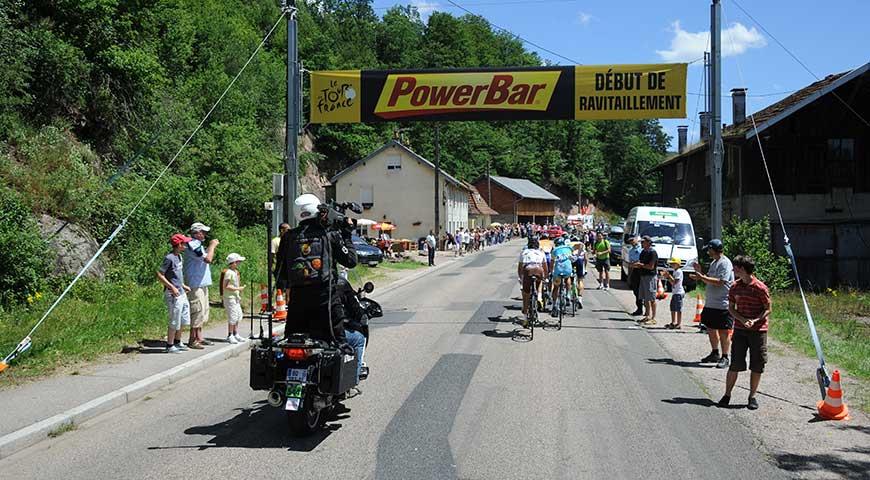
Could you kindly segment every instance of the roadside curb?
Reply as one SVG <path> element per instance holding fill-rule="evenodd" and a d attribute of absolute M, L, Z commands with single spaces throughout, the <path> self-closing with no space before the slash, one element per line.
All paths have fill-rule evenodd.
<path fill-rule="evenodd" d="M 253 340 L 240 344 L 227 346 L 201 356 L 113 391 L 66 411 L 0 437 L 0 459 L 6 458 L 17 452 L 34 445 L 50 437 L 52 433 L 61 430 L 65 427 L 79 424 L 144 397 L 148 394 L 166 387 L 209 367 L 238 356 L 251 349 L 257 340 Z M 453 265 L 459 265 L 478 255 L 467 255 L 462 259 L 440 264 L 392 282 L 381 288 L 379 293 L 385 294 L 411 283 L 431 273 Z M 498 249 L 509 244 L 506 242 L 475 253 Z M 278 325 L 272 332 L 279 334 L 283 333 L 284 325 Z"/>

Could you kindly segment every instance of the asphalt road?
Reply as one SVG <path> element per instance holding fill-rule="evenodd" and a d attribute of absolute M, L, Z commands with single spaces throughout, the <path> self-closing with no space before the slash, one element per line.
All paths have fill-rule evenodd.
<path fill-rule="evenodd" d="M 287 435 L 283 413 L 266 405 L 264 393 L 248 389 L 248 357 L 232 359 L 151 396 L 86 423 L 71 431 L 0 461 L 1 478 L 130 479 L 302 478 L 429 479 L 569 479 L 630 478 L 659 479 L 787 478 L 757 450 L 746 428 L 718 409 L 698 385 L 668 359 L 664 351 L 645 331 L 638 329 L 607 291 L 587 291 L 584 311 L 567 318 L 561 331 L 536 329 L 533 342 L 515 335 L 511 317 L 519 314 L 518 287 L 515 277 L 517 247 L 508 246 L 444 268 L 387 294 L 372 293 L 384 306 L 385 317 L 377 320 L 366 359 L 373 373 L 362 385 L 365 394 L 346 402 L 347 410 L 330 421 L 325 431 L 301 441 Z"/>

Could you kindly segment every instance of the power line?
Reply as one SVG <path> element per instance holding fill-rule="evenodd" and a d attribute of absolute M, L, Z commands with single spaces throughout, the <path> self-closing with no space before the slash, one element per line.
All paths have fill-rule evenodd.
<path fill-rule="evenodd" d="M 523 42 L 533 46 L 538 49 L 549 53 L 555 56 L 568 61 L 579 66 L 582 63 L 580 62 L 555 52 L 528 40 L 518 35 L 507 29 L 493 23 L 484 17 L 471 11 L 452 0 L 446 0 L 451 4 L 471 15 L 478 17 L 486 21 L 490 25 L 515 37 Z"/>
<path fill-rule="evenodd" d="M 551 3 L 576 3 L 582 0 L 549 0 L 527 1 L 518 1 L 494 2 L 484 2 L 469 4 L 471 7 L 484 6 L 520 5 L 548 4 Z M 452 7 L 449 5 L 435 3 L 424 5 L 428 8 L 461 8 L 459 7 Z M 399 5 L 390 5 L 392 6 L 373 7 L 372 10 L 388 10 Z"/>
<path fill-rule="evenodd" d="M 823 80 L 817 75 L 802 61 L 790 50 L 775 36 L 769 31 L 757 20 L 742 7 L 736 0 L 731 0 L 735 5 L 768 35 L 799 64 L 818 81 Z M 834 91 L 832 89 L 831 94 L 836 98 L 850 111 L 856 116 L 866 125 L 870 128 L 870 123 L 865 119 Z"/>

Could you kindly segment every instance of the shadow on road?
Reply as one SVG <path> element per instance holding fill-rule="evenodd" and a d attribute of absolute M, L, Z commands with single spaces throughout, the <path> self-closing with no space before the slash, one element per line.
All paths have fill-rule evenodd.
<path fill-rule="evenodd" d="M 213 436 L 202 445 L 166 446 L 149 447 L 148 450 L 183 449 L 206 450 L 212 448 L 227 448 L 286 449 L 290 451 L 309 452 L 313 450 L 334 431 L 341 429 L 341 424 L 335 422 L 349 418 L 350 410 L 340 404 L 332 413 L 324 428 L 305 438 L 294 438 L 290 436 L 285 413 L 282 409 L 271 407 L 264 401 L 258 401 L 253 407 L 240 409 L 235 417 L 213 425 L 195 426 L 185 429 L 184 434 L 190 435 Z"/>
<path fill-rule="evenodd" d="M 712 407 L 717 406 L 716 402 L 708 398 L 695 398 L 679 397 L 675 397 L 671 399 L 663 399 L 662 402 L 670 404 L 685 405 L 695 405 L 705 407 Z"/>
<path fill-rule="evenodd" d="M 705 366 L 698 362 L 694 362 L 680 361 L 669 358 L 649 358 L 647 363 L 654 364 L 658 364 L 692 368 L 714 368 L 711 366 Z"/>
<path fill-rule="evenodd" d="M 870 471 L 870 460 L 848 459 L 832 454 L 801 455 L 793 454 L 774 454 L 773 456 L 779 468 L 793 473 L 806 472 L 823 472 L 836 475 L 836 478 L 852 480 L 867 479 Z M 870 459 L 870 448 L 861 447 L 847 449 L 842 451 L 865 454 Z"/>

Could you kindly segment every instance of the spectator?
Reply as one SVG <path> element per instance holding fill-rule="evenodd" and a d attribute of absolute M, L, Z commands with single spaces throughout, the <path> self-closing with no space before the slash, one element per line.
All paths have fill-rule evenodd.
<path fill-rule="evenodd" d="M 700 323 L 706 327 L 712 351 L 708 356 L 701 359 L 701 363 L 717 363 L 717 368 L 725 368 L 729 366 L 728 352 L 730 351 L 730 340 L 728 332 L 733 326 L 733 320 L 729 317 L 728 304 L 728 298 L 729 290 L 734 280 L 733 268 L 730 259 L 724 255 L 724 245 L 720 239 L 712 239 L 705 247 L 708 254 L 713 260 L 709 267 L 706 275 L 701 273 L 701 265 L 696 261 L 693 265 L 696 273 L 692 274 L 693 279 L 702 281 L 706 284 L 705 303 Z M 721 345 L 721 357 L 719 348 Z"/>
<path fill-rule="evenodd" d="M 628 252 L 629 276 L 628 283 L 635 297 L 635 303 L 636 307 L 635 311 L 630 314 L 633 316 L 638 316 L 643 315 L 643 302 L 639 293 L 640 281 L 640 270 L 634 266 L 640 259 L 640 255 L 643 249 L 638 241 L 637 237 L 634 236 L 629 238 L 629 242 L 630 248 Z"/>
<path fill-rule="evenodd" d="M 719 406 L 725 407 L 729 405 L 732 390 L 737 380 L 739 372 L 747 370 L 746 353 L 749 352 L 750 388 L 747 409 L 754 410 L 758 408 L 756 394 L 767 359 L 767 339 L 768 323 L 771 312 L 771 299 L 767 286 L 754 275 L 755 264 L 751 257 L 739 255 L 733 261 L 733 272 L 736 279 L 728 293 L 730 316 L 735 320 L 731 351 L 731 364 L 726 377 L 726 388 L 724 396 L 719 400 Z"/>
<path fill-rule="evenodd" d="M 287 223 L 281 223 L 279 227 L 279 231 L 277 236 L 272 239 L 271 244 L 271 253 L 276 256 L 280 243 L 281 237 L 290 229 L 290 225 Z"/>
<path fill-rule="evenodd" d="M 188 293 L 190 308 L 191 326 L 190 330 L 189 343 L 190 348 L 202 349 L 204 345 L 212 345 L 211 341 L 206 340 L 203 335 L 203 327 L 208 322 L 210 310 L 208 288 L 212 283 L 210 265 L 213 261 L 215 250 L 219 243 L 218 239 L 212 239 L 206 248 L 204 244 L 206 234 L 211 228 L 197 221 L 190 228 L 192 238 L 188 243 L 184 256 L 184 270 L 187 283 L 191 289 Z"/>
<path fill-rule="evenodd" d="M 428 266 L 435 266 L 434 262 L 436 250 L 437 244 L 436 246 L 436 241 L 433 230 L 430 230 L 429 235 L 427 236 L 425 241 L 428 249 Z"/>
<path fill-rule="evenodd" d="M 471 253 L 471 248 L 472 236 L 467 228 L 462 230 L 463 249 L 465 253 Z"/>
<path fill-rule="evenodd" d="M 228 330 L 227 343 L 236 344 L 245 342 L 245 338 L 238 336 L 238 325 L 243 316 L 241 305 L 241 292 L 246 287 L 240 284 L 240 274 L 238 270 L 239 264 L 247 258 L 235 253 L 231 253 L 226 260 L 228 267 L 223 278 L 223 286 L 224 296 L 223 301 L 227 316 L 228 324 Z"/>
<path fill-rule="evenodd" d="M 462 242 L 462 237 L 461 228 L 454 233 L 453 238 L 453 242 L 454 256 L 461 256 Z"/>
<path fill-rule="evenodd" d="M 611 246 L 609 240 L 605 239 L 601 233 L 598 233 L 596 237 L 596 242 L 594 248 L 595 254 L 596 268 L 599 274 L 598 281 L 599 282 L 598 289 L 609 290 L 609 282 L 610 258 Z"/>
<path fill-rule="evenodd" d="M 650 326 L 656 324 L 656 307 L 657 271 L 658 255 L 649 236 L 643 236 L 641 242 L 643 250 L 640 254 L 638 262 L 634 264 L 634 268 L 638 269 L 639 281 L 639 295 L 644 304 L 644 317 L 638 322 L 644 325 Z"/>
<path fill-rule="evenodd" d="M 683 273 L 681 269 L 681 263 L 679 259 L 674 257 L 668 260 L 669 265 L 673 270 L 673 274 L 667 271 L 663 271 L 663 275 L 667 280 L 671 282 L 672 288 L 672 292 L 670 304 L 671 319 L 671 323 L 665 326 L 666 329 L 681 329 L 681 325 L 683 302 L 685 291 L 683 285 Z"/>
<path fill-rule="evenodd" d="M 164 287 L 164 299 L 168 309 L 169 318 L 165 353 L 178 353 L 189 349 L 181 341 L 183 327 L 190 324 L 190 307 L 188 299 L 185 293 L 191 290 L 188 286 L 184 284 L 183 267 L 181 256 L 191 238 L 179 233 L 173 235 L 170 239 L 172 251 L 165 256 L 161 265 L 156 274 L 158 280 Z"/>

